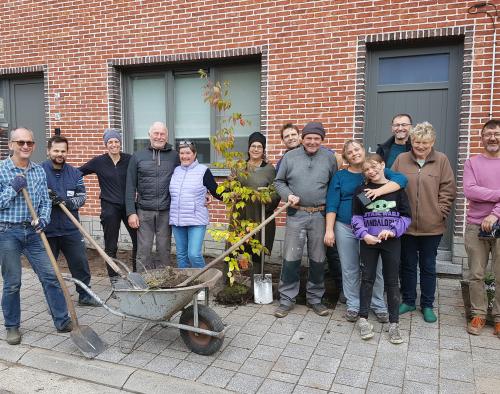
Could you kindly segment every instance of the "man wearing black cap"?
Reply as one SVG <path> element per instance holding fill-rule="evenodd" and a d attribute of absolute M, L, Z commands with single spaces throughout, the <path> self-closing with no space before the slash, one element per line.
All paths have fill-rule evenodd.
<path fill-rule="evenodd" d="M 306 290 L 307 302 L 314 312 L 321 316 L 328 315 L 328 310 L 322 303 L 322 298 L 325 291 L 324 277 L 325 249 L 323 242 L 325 231 L 325 204 L 328 184 L 337 169 L 337 162 L 335 156 L 325 149 L 320 149 L 325 136 L 325 131 L 322 124 L 318 122 L 310 122 L 302 129 L 302 146 L 288 152 L 283 158 L 274 183 L 277 190 L 283 200 L 293 203 L 287 213 L 287 218 L 284 251 L 284 258 L 279 286 L 280 300 L 280 305 L 275 312 L 276 317 L 285 317 L 295 304 L 295 299 L 299 291 L 300 281 L 300 268 L 304 245 L 307 237 L 307 248 L 309 260 L 309 272 Z"/>
<path fill-rule="evenodd" d="M 125 206 L 125 191 L 127 170 L 131 155 L 126 153 L 121 152 L 121 145 L 122 141 L 121 130 L 108 128 L 104 130 L 103 140 L 108 152 L 92 159 L 79 168 L 83 175 L 96 174 L 100 188 L 101 213 L 100 217 L 104 235 L 104 242 L 105 252 L 111 257 L 116 258 L 117 254 L 121 222 L 123 222 L 130 236 L 133 245 L 132 256 L 133 271 L 136 271 L 135 260 L 137 248 L 137 234 L 136 230 L 131 228 L 128 224 Z M 107 265 L 108 273 L 110 279 L 119 275 Z"/>

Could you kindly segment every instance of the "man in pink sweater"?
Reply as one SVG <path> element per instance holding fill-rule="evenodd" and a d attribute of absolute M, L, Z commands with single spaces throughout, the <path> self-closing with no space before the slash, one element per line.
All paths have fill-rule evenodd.
<path fill-rule="evenodd" d="M 468 333 L 479 336 L 485 324 L 487 309 L 487 302 L 484 281 L 485 273 L 489 258 L 491 252 L 492 260 L 491 265 L 494 272 L 496 293 L 493 305 L 493 315 L 495 323 L 494 335 L 500 337 L 500 241 L 498 229 L 500 214 L 500 119 L 492 119 L 485 123 L 481 131 L 481 140 L 483 148 L 482 154 L 467 159 L 464 166 L 464 193 L 469 203 L 467 213 L 467 222 L 464 241 L 469 263 L 470 294 L 472 318 L 467 327 Z M 491 233 L 496 230 L 496 237 Z"/>

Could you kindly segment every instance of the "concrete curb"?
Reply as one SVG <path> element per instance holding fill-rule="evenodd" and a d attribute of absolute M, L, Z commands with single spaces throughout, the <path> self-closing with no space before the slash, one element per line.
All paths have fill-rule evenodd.
<path fill-rule="evenodd" d="M 173 390 L 177 393 L 201 394 L 206 393 L 231 393 L 226 390 L 161 374 L 99 360 L 91 360 L 77 356 L 49 350 L 22 345 L 11 346 L 0 340 L 0 361 L 17 364 L 23 366 L 111 387 L 139 393 L 162 393 Z"/>

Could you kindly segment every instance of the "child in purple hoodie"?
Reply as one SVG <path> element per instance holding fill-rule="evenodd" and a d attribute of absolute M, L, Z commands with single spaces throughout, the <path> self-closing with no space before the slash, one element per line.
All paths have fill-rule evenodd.
<path fill-rule="evenodd" d="M 406 193 L 403 189 L 387 194 L 369 202 L 363 198 L 363 189 L 368 188 L 377 188 L 388 182 L 384 175 L 385 164 L 380 156 L 376 154 L 368 155 L 363 167 L 363 173 L 367 183 L 357 189 L 353 198 L 353 216 L 351 222 L 354 234 L 360 241 L 360 255 L 362 276 L 360 291 L 360 305 L 358 325 L 362 339 L 368 339 L 374 336 L 373 327 L 367 320 L 379 256 L 382 258 L 384 283 L 387 293 L 387 300 L 389 316 L 389 341 L 394 344 L 399 344 L 403 342 L 399 329 L 399 308 L 400 298 L 398 280 L 401 250 L 400 238 L 405 232 L 410 224 L 411 211 Z"/>

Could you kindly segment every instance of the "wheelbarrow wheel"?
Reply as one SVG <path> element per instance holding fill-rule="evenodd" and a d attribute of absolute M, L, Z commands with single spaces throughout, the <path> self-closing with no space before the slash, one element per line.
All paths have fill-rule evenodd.
<path fill-rule="evenodd" d="M 180 332 L 182 339 L 188 348 L 195 353 L 202 355 L 210 355 L 218 351 L 222 347 L 223 339 L 218 338 L 181 329 Z M 221 332 L 224 328 L 224 324 L 218 315 L 210 308 L 204 305 L 198 304 L 198 324 L 200 328 L 216 332 Z M 184 310 L 180 317 L 180 324 L 194 326 L 194 311 L 193 306 L 190 306 Z"/>

